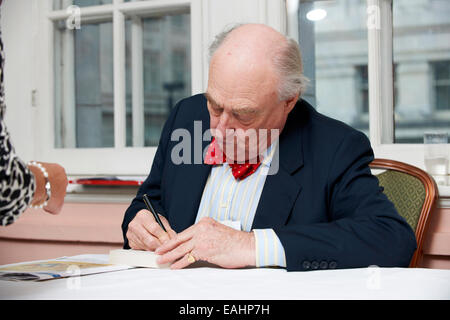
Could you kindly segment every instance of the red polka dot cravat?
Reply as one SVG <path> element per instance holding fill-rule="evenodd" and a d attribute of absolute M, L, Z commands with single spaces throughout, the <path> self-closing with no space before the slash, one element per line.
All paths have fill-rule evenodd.
<path fill-rule="evenodd" d="M 233 176 L 237 179 L 242 180 L 254 173 L 257 170 L 261 163 L 260 157 L 258 157 L 258 163 L 247 163 L 239 164 L 229 163 L 230 168 L 231 166 Z M 205 157 L 204 162 L 206 164 L 212 165 L 219 164 L 226 162 L 226 156 L 220 149 L 214 137 L 213 137 L 212 141 L 208 147 Z"/>

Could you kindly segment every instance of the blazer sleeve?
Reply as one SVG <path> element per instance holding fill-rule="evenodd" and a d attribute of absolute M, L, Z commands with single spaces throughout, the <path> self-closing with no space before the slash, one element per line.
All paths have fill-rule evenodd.
<path fill-rule="evenodd" d="M 142 197 L 146 193 L 151 201 L 154 208 L 161 215 L 166 216 L 162 201 L 162 179 L 165 165 L 167 150 L 176 116 L 178 112 L 181 102 L 181 100 L 173 109 L 163 128 L 155 156 L 154 157 L 150 173 L 147 178 L 140 187 L 135 198 L 132 201 L 125 213 L 122 225 L 122 230 L 124 241 L 124 249 L 130 249 L 126 235 L 129 223 L 131 222 L 139 211 L 146 208 L 145 204 Z"/>
<path fill-rule="evenodd" d="M 382 267 L 407 267 L 416 247 L 416 239 L 413 231 L 405 219 L 398 214 L 392 202 L 388 200 L 378 183 L 378 179 L 372 174 L 368 165 L 374 158 L 370 142 L 364 134 L 358 131 L 352 131 L 343 138 L 335 153 L 329 169 L 327 185 L 327 199 L 329 222 L 306 225 L 287 225 L 274 229 L 285 249 L 287 269 L 291 271 L 298 270 L 310 270 L 320 268 L 355 268 L 376 265 Z"/>

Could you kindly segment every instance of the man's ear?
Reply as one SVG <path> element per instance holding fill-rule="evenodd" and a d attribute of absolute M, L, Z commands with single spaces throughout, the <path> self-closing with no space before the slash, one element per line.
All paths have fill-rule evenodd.
<path fill-rule="evenodd" d="M 289 114 L 292 110 L 297 102 L 299 98 L 299 94 L 297 94 L 297 95 L 287 100 L 285 100 L 285 110 L 286 114 Z"/>

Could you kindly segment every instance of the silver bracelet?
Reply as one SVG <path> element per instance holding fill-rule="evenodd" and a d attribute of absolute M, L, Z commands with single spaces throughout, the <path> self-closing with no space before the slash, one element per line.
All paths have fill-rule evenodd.
<path fill-rule="evenodd" d="M 45 188 L 47 197 L 45 201 L 42 204 L 38 205 L 31 205 L 28 207 L 36 209 L 40 209 L 46 206 L 51 196 L 51 186 L 48 177 L 48 173 L 46 169 L 39 163 L 35 161 L 30 161 L 28 164 L 28 166 L 33 166 L 38 167 L 41 171 L 45 179 Z"/>

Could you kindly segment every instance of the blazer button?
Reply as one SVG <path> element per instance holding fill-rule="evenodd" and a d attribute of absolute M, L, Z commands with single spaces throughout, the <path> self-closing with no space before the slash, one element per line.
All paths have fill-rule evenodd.
<path fill-rule="evenodd" d="M 305 260 L 306 261 L 303 261 L 302 265 L 303 269 L 308 270 L 311 268 L 311 263 L 309 261 Z"/>
<path fill-rule="evenodd" d="M 311 265 L 311 269 L 313 270 L 317 270 L 319 267 L 319 263 L 316 261 L 312 261 Z"/>
<path fill-rule="evenodd" d="M 337 265 L 336 261 L 330 261 L 328 266 L 329 266 L 330 269 L 334 269 L 338 266 Z"/>
<path fill-rule="evenodd" d="M 327 261 L 321 261 L 319 266 L 321 270 L 322 269 L 326 269 L 328 268 L 328 264 Z"/>

